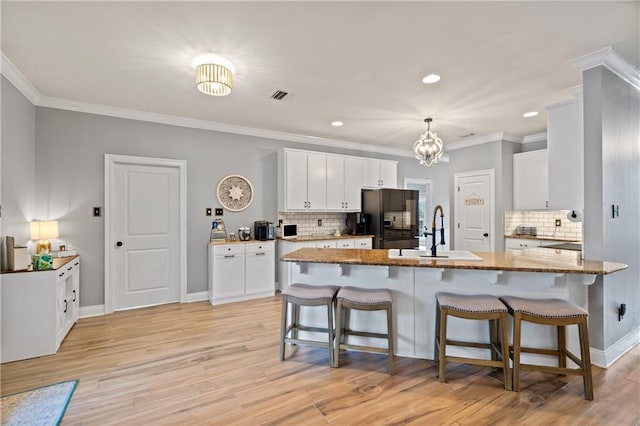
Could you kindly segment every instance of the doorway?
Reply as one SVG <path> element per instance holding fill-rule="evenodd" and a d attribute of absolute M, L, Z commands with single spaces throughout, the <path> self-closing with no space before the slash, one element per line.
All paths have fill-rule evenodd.
<path fill-rule="evenodd" d="M 495 250 L 495 173 L 493 169 L 454 174 L 454 185 L 455 197 L 454 206 L 455 212 L 454 216 L 455 250 L 477 251 L 486 252 Z"/>
<path fill-rule="evenodd" d="M 404 180 L 404 188 L 407 189 L 418 190 L 419 194 L 418 211 L 419 249 L 426 249 L 426 238 L 424 235 L 425 227 L 430 230 L 431 223 L 430 214 L 432 207 L 432 190 L 433 180 L 427 179 L 405 177 Z"/>
<path fill-rule="evenodd" d="M 105 229 L 105 313 L 121 310 L 174 302 L 185 302 L 187 281 L 186 260 L 186 160 L 177 160 L 105 154 L 105 207 L 104 211 Z"/>

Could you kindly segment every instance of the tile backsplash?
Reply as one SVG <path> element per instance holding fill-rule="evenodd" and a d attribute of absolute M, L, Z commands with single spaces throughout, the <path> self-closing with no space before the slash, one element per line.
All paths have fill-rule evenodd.
<path fill-rule="evenodd" d="M 345 221 L 346 219 L 346 213 L 281 213 L 278 213 L 278 220 L 283 220 L 283 224 L 297 224 L 297 236 L 312 236 L 329 235 L 334 234 L 336 228 L 339 232 L 343 233 L 346 227 Z M 318 225 L 318 220 L 322 220 L 322 226 Z"/>
<path fill-rule="evenodd" d="M 582 241 L 582 222 L 570 222 L 567 218 L 567 214 L 570 210 L 557 210 L 555 211 L 506 211 L 504 219 L 505 227 L 504 234 L 507 236 L 515 234 L 516 227 L 521 225 L 528 226 L 535 226 L 537 229 L 537 236 L 565 240 L 578 241 Z M 561 226 L 555 227 L 555 219 L 561 219 Z"/>

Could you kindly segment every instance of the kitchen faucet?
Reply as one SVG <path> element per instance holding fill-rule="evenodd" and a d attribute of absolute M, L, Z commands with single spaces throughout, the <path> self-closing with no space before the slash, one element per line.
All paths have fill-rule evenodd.
<path fill-rule="evenodd" d="M 439 209 L 440 212 L 441 222 L 440 235 L 441 233 L 440 245 L 445 245 L 444 232 L 444 214 L 443 209 L 441 205 L 437 205 L 434 210 L 432 222 L 432 226 L 431 233 L 427 232 L 424 233 L 425 236 L 432 235 L 431 257 L 436 257 L 436 216 Z M 425 230 L 426 232 L 426 225 Z"/>

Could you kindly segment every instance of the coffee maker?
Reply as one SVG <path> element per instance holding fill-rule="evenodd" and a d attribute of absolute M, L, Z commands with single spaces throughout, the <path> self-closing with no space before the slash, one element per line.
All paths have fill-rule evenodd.
<path fill-rule="evenodd" d="M 353 235 L 370 235 L 370 215 L 365 213 L 348 213 L 346 220 L 346 233 Z"/>
<path fill-rule="evenodd" d="M 261 241 L 272 240 L 275 238 L 275 233 L 273 223 L 266 221 L 254 221 L 254 238 Z"/>

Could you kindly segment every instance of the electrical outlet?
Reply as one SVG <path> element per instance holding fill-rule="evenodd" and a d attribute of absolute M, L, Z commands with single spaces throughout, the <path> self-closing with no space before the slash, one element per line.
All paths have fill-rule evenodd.
<path fill-rule="evenodd" d="M 212 214 L 212 209 L 207 207 L 206 210 L 205 215 L 207 216 L 211 216 Z"/>
<path fill-rule="evenodd" d="M 223 216 L 223 208 L 215 208 L 215 215 L 218 216 Z"/>
<path fill-rule="evenodd" d="M 555 225 L 556 227 L 560 227 L 561 225 L 561 219 L 555 219 Z"/>
<path fill-rule="evenodd" d="M 93 217 L 101 217 L 101 207 L 93 207 Z"/>
<path fill-rule="evenodd" d="M 278 227 L 281 227 L 283 225 L 283 221 L 284 220 L 280 219 L 278 221 Z"/>
<path fill-rule="evenodd" d="M 614 218 L 614 219 L 619 217 L 619 205 L 614 205 L 616 204 L 612 205 L 612 218 Z"/>
<path fill-rule="evenodd" d="M 318 219 L 318 220 L 317 222 L 319 227 L 323 226 L 322 225 L 322 219 Z"/>

